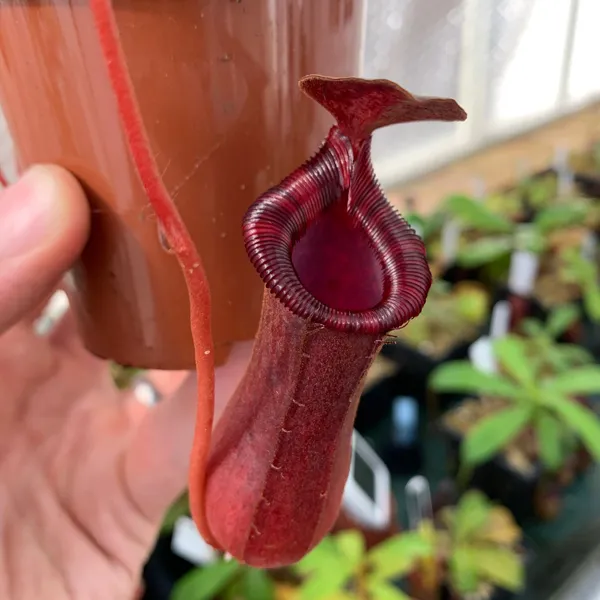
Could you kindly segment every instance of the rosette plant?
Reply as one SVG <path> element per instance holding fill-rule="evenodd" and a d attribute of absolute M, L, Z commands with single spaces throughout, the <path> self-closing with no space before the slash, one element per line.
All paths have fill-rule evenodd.
<path fill-rule="evenodd" d="M 595 461 L 600 461 L 600 419 L 594 411 L 583 404 L 579 398 L 600 392 L 600 366 L 585 364 L 565 370 L 548 369 L 548 360 L 544 355 L 530 358 L 531 347 L 527 340 L 514 335 L 509 335 L 494 341 L 494 355 L 499 365 L 499 373 L 486 373 L 479 370 L 467 361 L 450 361 L 436 368 L 429 381 L 430 388 L 439 392 L 462 392 L 476 396 L 486 401 L 480 412 L 473 409 L 463 413 L 460 421 L 465 434 L 460 448 L 461 460 L 467 469 L 475 468 L 503 452 L 513 443 L 528 441 L 521 436 L 530 432 L 535 442 L 531 460 L 539 460 L 548 472 L 558 471 L 578 444 L 582 444 Z M 460 422 L 454 419 L 455 426 Z"/>
<path fill-rule="evenodd" d="M 597 263 L 588 259 L 576 248 L 568 248 L 563 251 L 562 257 L 562 270 L 561 275 L 564 283 L 576 286 L 580 292 L 584 311 L 589 320 L 594 323 L 600 323 L 600 270 Z"/>
<path fill-rule="evenodd" d="M 581 311 L 575 303 L 554 308 L 549 314 L 545 323 L 535 318 L 525 318 L 521 324 L 521 328 L 524 335 L 524 341 L 527 347 L 529 360 L 533 363 L 540 365 L 540 372 L 562 373 L 577 367 L 592 364 L 594 360 L 592 355 L 580 345 L 569 343 L 558 343 L 558 338 L 566 333 L 581 318 Z"/>
<path fill-rule="evenodd" d="M 444 206 L 447 212 L 460 221 L 463 226 L 479 234 L 476 238 L 464 243 L 458 252 L 457 261 L 460 266 L 470 268 L 481 267 L 507 257 L 514 251 L 528 251 L 541 255 L 550 248 L 550 234 L 558 230 L 582 224 L 587 214 L 585 203 L 580 201 L 546 207 L 537 213 L 531 223 L 517 223 L 502 215 L 495 213 L 482 203 L 466 196 L 456 195 L 449 198 Z"/>
<path fill-rule="evenodd" d="M 274 567 L 295 562 L 315 546 L 331 528 L 338 513 L 349 466 L 353 422 L 363 380 L 386 335 L 420 313 L 432 281 L 422 241 L 388 203 L 375 179 L 370 154 L 372 131 L 387 125 L 417 120 L 465 120 L 465 112 L 451 99 L 417 98 L 391 82 L 309 76 L 300 81 L 301 89 L 331 113 L 336 121 L 316 155 L 256 201 L 246 215 L 241 231 L 249 257 L 265 284 L 264 306 L 249 368 L 212 435 L 214 379 L 210 330 L 210 295 L 201 260 L 172 199 L 164 188 L 144 129 L 120 46 L 110 0 L 92 0 L 91 7 L 133 160 L 171 251 L 179 261 L 189 290 L 192 334 L 195 342 L 199 393 L 195 439 L 192 451 L 189 486 L 191 512 L 204 539 L 242 562 L 261 567 Z"/>

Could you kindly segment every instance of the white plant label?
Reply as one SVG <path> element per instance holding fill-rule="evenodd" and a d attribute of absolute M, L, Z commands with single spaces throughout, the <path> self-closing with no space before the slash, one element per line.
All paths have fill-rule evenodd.
<path fill-rule="evenodd" d="M 427 519 L 431 519 L 433 515 L 432 500 L 430 486 L 428 480 L 420 474 L 411 478 L 407 483 L 405 487 L 405 501 L 409 524 L 409 529 L 416 530 L 421 522 Z"/>
<path fill-rule="evenodd" d="M 484 179 L 480 177 L 476 177 L 473 181 L 473 195 L 474 199 L 481 201 L 485 199 L 487 192 L 487 187 Z"/>
<path fill-rule="evenodd" d="M 571 192 L 573 184 L 573 174 L 569 165 L 569 154 L 566 148 L 561 147 L 556 149 L 554 161 L 554 168 L 557 173 L 557 195 L 560 197 L 568 195 Z"/>
<path fill-rule="evenodd" d="M 582 242 L 581 249 L 581 256 L 585 259 L 589 261 L 595 261 L 597 257 L 597 240 L 595 232 L 589 231 L 585 236 Z"/>
<path fill-rule="evenodd" d="M 477 340 L 469 347 L 468 354 L 471 364 L 478 370 L 484 373 L 495 374 L 498 372 L 498 366 L 494 354 L 491 337 L 483 336 Z"/>
<path fill-rule="evenodd" d="M 539 255 L 528 251 L 516 251 L 512 253 L 508 279 L 508 288 L 510 292 L 523 297 L 530 295 L 533 291 L 539 268 Z"/>
<path fill-rule="evenodd" d="M 509 301 L 498 301 L 494 306 L 491 313 L 490 330 L 489 335 L 491 339 L 497 339 L 505 336 L 508 332 L 510 327 L 511 311 L 511 307 Z"/>
<path fill-rule="evenodd" d="M 454 262 L 458 253 L 459 247 L 460 237 L 462 230 L 460 223 L 456 220 L 451 220 L 443 226 L 441 233 L 441 248 L 443 261 L 448 264 Z"/>
<path fill-rule="evenodd" d="M 204 540 L 200 535 L 192 519 L 183 515 L 177 519 L 173 530 L 171 548 L 173 553 L 196 565 L 205 565 L 214 562 L 218 557 L 216 551 L 209 545 Z"/>

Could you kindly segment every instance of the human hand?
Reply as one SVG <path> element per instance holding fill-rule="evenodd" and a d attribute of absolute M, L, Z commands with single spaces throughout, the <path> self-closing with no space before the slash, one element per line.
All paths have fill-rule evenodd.
<path fill-rule="evenodd" d="M 165 510 L 185 489 L 195 413 L 195 374 L 190 375 L 176 392 L 152 408 L 138 402 L 130 391 L 118 391 L 114 385 L 106 362 L 93 357 L 83 347 L 69 312 L 47 333 L 40 336 L 35 327 L 40 308 L 83 248 L 89 229 L 88 205 L 80 186 L 69 173 L 57 167 L 35 167 L 13 186 L 0 193 L 0 598 L 11 600 L 122 600 L 132 600 L 139 584 L 142 566 L 153 544 Z M 251 348 L 250 342 L 234 346 L 229 362 L 216 370 L 216 409 L 224 405 L 244 372 Z"/>

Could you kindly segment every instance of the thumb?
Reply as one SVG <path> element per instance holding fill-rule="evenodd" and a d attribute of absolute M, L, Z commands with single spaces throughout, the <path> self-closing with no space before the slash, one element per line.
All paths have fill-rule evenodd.
<path fill-rule="evenodd" d="M 28 170 L 20 180 L 0 193 L 0 334 L 31 311 L 50 294 L 66 270 L 70 267 L 85 245 L 89 228 L 89 209 L 85 194 L 75 178 L 68 171 L 56 166 L 35 166 Z"/>

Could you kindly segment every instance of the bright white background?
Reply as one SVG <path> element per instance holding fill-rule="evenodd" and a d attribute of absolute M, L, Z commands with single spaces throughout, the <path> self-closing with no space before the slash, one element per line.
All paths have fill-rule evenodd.
<path fill-rule="evenodd" d="M 471 152 L 498 139 L 516 134 L 576 109 L 600 97 L 600 32 L 600 0 L 368 0 L 363 72 L 365 76 L 390 78 L 415 94 L 455 97 L 467 111 L 470 119 L 464 124 L 419 123 L 394 127 L 376 134 L 374 154 L 377 172 L 383 184 L 392 184 L 422 173 L 464 153 Z"/>

